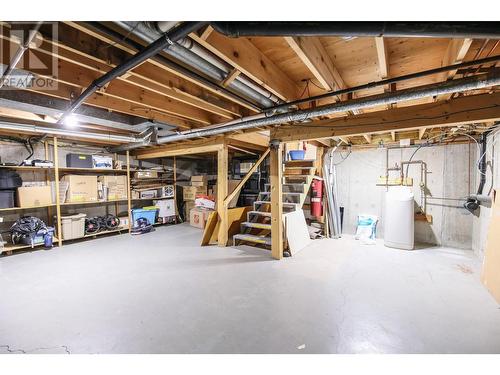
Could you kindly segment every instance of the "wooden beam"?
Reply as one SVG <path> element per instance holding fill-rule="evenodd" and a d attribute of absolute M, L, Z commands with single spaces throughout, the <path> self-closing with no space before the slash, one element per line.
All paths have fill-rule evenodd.
<path fill-rule="evenodd" d="M 278 147 L 272 148 L 270 152 L 270 178 L 271 200 L 271 254 L 274 259 L 280 260 L 283 256 L 283 218 L 282 195 L 283 164 L 282 155 L 283 147 L 281 142 Z"/>
<path fill-rule="evenodd" d="M 112 52 L 118 50 L 125 56 L 119 59 L 119 53 L 112 61 L 119 63 L 137 52 L 137 50 L 125 46 L 119 41 L 111 39 L 100 33 L 90 29 L 85 25 L 75 22 L 59 23 L 59 35 L 70 38 L 64 43 L 69 46 L 73 45 L 80 49 L 84 48 L 89 43 L 88 50 L 107 56 L 114 56 Z M 213 95 L 222 97 L 227 100 L 237 104 L 250 110 L 256 112 L 254 108 L 250 106 L 244 101 L 238 100 L 235 96 L 230 96 L 218 89 L 207 85 L 170 67 L 163 64 L 155 59 L 150 59 L 139 67 L 134 69 L 134 72 L 142 71 L 143 66 L 147 71 L 153 66 L 162 70 L 175 78 L 169 81 L 173 82 L 181 80 L 180 86 L 177 87 L 182 91 L 187 90 L 201 91 L 202 95 L 197 95 L 192 92 L 188 92 L 193 96 L 207 100 Z M 81 40 L 85 34 L 91 37 L 88 41 Z M 106 23 L 106 25 L 116 30 L 116 25 Z M 94 44 L 97 39 L 103 46 L 98 47 Z M 83 35 L 77 31 L 83 32 Z"/>
<path fill-rule="evenodd" d="M 227 246 L 228 238 L 228 232 L 229 228 L 228 223 L 228 205 L 223 203 L 225 198 L 226 198 L 228 189 L 228 149 L 227 144 L 224 141 L 217 151 L 217 208 L 219 224 L 218 241 L 218 246 Z"/>
<path fill-rule="evenodd" d="M 264 152 L 268 147 L 268 143 L 264 146 L 253 143 L 248 142 L 237 139 L 233 139 L 229 137 L 228 135 L 227 140 L 228 145 L 245 150 L 250 151 Z"/>
<path fill-rule="evenodd" d="M 349 138 L 344 136 L 345 137 L 338 137 L 340 141 L 344 142 L 347 145 L 351 143 L 350 139 Z"/>
<path fill-rule="evenodd" d="M 468 39 L 451 39 L 449 43 L 444 57 L 442 61 L 442 66 L 448 66 L 454 64 L 461 63 L 465 57 L 473 41 L 473 39 L 466 38 Z M 456 73 L 457 70 L 449 70 L 451 71 L 444 72 L 441 76 L 441 80 L 445 81 L 446 80 L 453 77 Z"/>
<path fill-rule="evenodd" d="M 270 151 L 269 147 L 261 156 L 257 161 L 250 169 L 244 177 L 238 184 L 232 192 L 224 199 L 224 203 L 226 207 L 227 208 L 232 199 L 239 193 L 242 188 L 248 180 L 250 178 L 270 152 Z"/>
<path fill-rule="evenodd" d="M 367 113 L 358 116 L 341 118 L 315 122 L 305 125 L 283 125 L 272 130 L 271 138 L 279 140 L 283 142 L 308 140 L 313 139 L 362 135 L 366 133 L 377 134 L 393 131 L 401 131 L 417 129 L 422 127 L 431 128 L 446 126 L 453 126 L 477 122 L 498 121 L 500 117 L 500 92 L 496 93 L 462 97 L 446 101 L 399 108 L 383 111 Z"/>
<path fill-rule="evenodd" d="M 59 195 L 60 195 L 59 188 L 59 161 L 58 142 L 58 138 L 54 136 L 53 140 L 54 166 L 55 192 L 56 214 L 57 239 L 58 247 L 62 246 L 63 243 L 61 215 L 61 209 Z"/>
<path fill-rule="evenodd" d="M 327 52 L 323 46 L 319 38 L 315 37 L 284 37 L 285 40 L 314 76 L 319 82 L 324 89 L 329 91 L 342 89 L 346 87 L 346 86 L 340 74 L 334 65 Z"/>
<path fill-rule="evenodd" d="M 239 134 L 232 134 L 228 136 L 229 141 L 230 140 L 238 140 L 257 145 L 264 148 L 264 150 L 268 147 L 269 143 L 269 137 L 270 136 L 261 134 L 255 131 L 249 131 Z"/>
<path fill-rule="evenodd" d="M 232 66 L 283 100 L 288 100 L 295 99 L 299 94 L 299 88 L 275 63 L 266 56 L 247 38 L 230 38 L 216 32 L 213 32 L 204 40 L 195 33 L 190 34 L 190 37 L 212 52 Z"/>
<path fill-rule="evenodd" d="M 219 137 L 207 140 L 200 140 L 192 142 L 188 142 L 173 144 L 168 144 L 161 146 L 157 146 L 153 148 L 133 151 L 136 158 L 141 160 L 164 157 L 168 157 L 188 155 L 216 152 L 220 149 L 224 139 Z"/>
<path fill-rule="evenodd" d="M 200 35 L 200 37 L 201 39 L 206 40 L 208 37 L 214 30 L 212 26 L 208 25 L 202 32 Z"/>
<path fill-rule="evenodd" d="M 425 133 L 427 128 L 425 127 L 421 128 L 419 130 L 419 139 L 420 141 L 423 137 Z"/>
<path fill-rule="evenodd" d="M 468 39 L 451 39 L 449 43 L 444 57 L 442 62 L 442 66 L 447 66 L 458 63 L 462 63 L 473 41 L 473 39 L 466 38 Z M 457 70 L 452 70 L 443 73 L 437 76 L 439 80 L 445 81 L 449 79 L 453 79 L 456 74 Z M 437 100 L 447 100 L 451 98 L 452 94 L 444 94 L 446 95 L 441 95 L 435 98 Z"/>
<path fill-rule="evenodd" d="M 236 68 L 232 70 L 228 75 L 222 82 L 222 86 L 227 87 L 239 76 L 241 72 Z"/>
<path fill-rule="evenodd" d="M 371 144 L 372 138 L 370 134 L 363 134 L 363 136 L 367 142 L 367 143 Z"/>
<path fill-rule="evenodd" d="M 182 80 L 177 76 L 147 61 L 117 79 L 127 81 L 141 88 L 153 90 L 169 97 L 221 116 L 229 116 L 228 119 L 236 115 L 241 115 L 241 108 L 230 102 L 223 101 L 202 88 L 189 82 Z M 50 34 L 44 35 L 42 43 L 36 46 L 36 50 L 58 57 L 62 59 L 102 73 L 114 67 L 128 57 L 126 52 L 119 50 L 116 46 L 103 45 L 103 42 L 82 32 L 78 32 L 78 37 L 73 36 L 75 30 L 62 23 L 59 24 L 60 31 L 57 36 L 57 40 L 53 40 Z M 79 42 L 74 42 L 77 37 Z"/>
<path fill-rule="evenodd" d="M 396 140 L 396 131 L 392 131 L 390 132 L 391 134 L 391 138 L 394 143 Z"/>
<path fill-rule="evenodd" d="M 389 70 L 388 57 L 386 45 L 384 37 L 376 37 L 375 40 L 378 62 L 379 71 L 379 75 L 381 79 L 385 79 L 389 77 Z"/>

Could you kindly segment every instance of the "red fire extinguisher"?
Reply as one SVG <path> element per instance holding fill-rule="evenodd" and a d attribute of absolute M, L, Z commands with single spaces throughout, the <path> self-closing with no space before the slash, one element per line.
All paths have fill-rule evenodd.
<path fill-rule="evenodd" d="M 323 213 L 323 181 L 319 179 L 313 179 L 311 187 L 311 215 L 315 217 L 320 217 Z"/>

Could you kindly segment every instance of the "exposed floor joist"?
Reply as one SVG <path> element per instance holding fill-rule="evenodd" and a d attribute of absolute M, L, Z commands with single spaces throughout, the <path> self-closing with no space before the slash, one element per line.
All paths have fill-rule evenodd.
<path fill-rule="evenodd" d="M 235 68 L 283 100 L 292 100 L 296 98 L 299 92 L 298 86 L 266 56 L 252 44 L 252 42 L 246 38 L 229 38 L 214 31 L 205 39 L 194 33 L 190 35 L 193 39 Z"/>
<path fill-rule="evenodd" d="M 300 126 L 294 125 L 284 125 L 272 130 L 271 138 L 283 141 L 307 140 L 321 138 L 342 137 L 354 135 L 362 135 L 366 133 L 384 133 L 395 131 L 446 126 L 453 126 L 478 122 L 496 121 L 500 119 L 500 93 L 461 97 L 447 101 L 393 109 L 385 111 L 367 113 L 358 116 L 321 121 L 314 123 Z"/>

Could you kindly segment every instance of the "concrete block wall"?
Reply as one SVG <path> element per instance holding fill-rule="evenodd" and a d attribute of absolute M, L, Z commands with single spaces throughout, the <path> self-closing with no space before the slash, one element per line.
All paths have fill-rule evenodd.
<path fill-rule="evenodd" d="M 473 228 L 473 215 L 463 208 L 464 198 L 469 194 L 470 189 L 475 190 L 474 162 L 475 158 L 475 145 L 456 144 L 421 148 L 411 160 L 423 160 L 427 165 L 427 213 L 433 216 L 432 223 L 417 221 L 415 225 L 415 241 L 419 242 L 468 249 L 472 248 Z M 377 236 L 383 239 L 384 227 L 385 196 L 386 186 L 375 186 L 379 176 L 385 176 L 386 149 L 355 150 L 342 162 L 337 167 L 340 205 L 344 207 L 344 233 L 355 233 L 358 214 L 373 214 L 379 217 Z M 389 167 L 393 166 L 409 159 L 416 148 L 397 148 L 389 150 Z M 416 205 L 421 204 L 420 165 L 410 165 L 407 175 L 413 178 L 413 189 Z M 390 172 L 390 178 L 399 177 L 399 172 Z M 337 154 L 335 161 L 340 161 L 341 157 Z M 343 157 L 347 156 L 344 150 Z"/>

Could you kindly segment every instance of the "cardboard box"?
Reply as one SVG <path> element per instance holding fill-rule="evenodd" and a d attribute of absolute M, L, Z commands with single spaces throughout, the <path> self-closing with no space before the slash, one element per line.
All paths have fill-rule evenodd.
<path fill-rule="evenodd" d="M 207 193 L 207 186 L 183 186 L 183 197 L 184 201 L 194 201 L 196 197 L 197 194 L 202 194 L 206 195 Z"/>
<path fill-rule="evenodd" d="M 98 176 L 98 182 L 101 183 L 105 187 L 107 187 L 107 200 L 127 199 L 127 176 Z"/>
<path fill-rule="evenodd" d="M 75 175 L 65 175 L 61 180 L 68 182 L 69 185 L 66 197 L 66 202 L 92 202 L 97 201 L 98 194 L 97 183 L 97 176 Z"/>
<path fill-rule="evenodd" d="M 206 183 L 202 181 L 191 181 L 191 186 L 195 186 L 199 187 L 206 186 Z"/>
<path fill-rule="evenodd" d="M 190 210 L 190 225 L 197 228 L 204 229 L 207 220 L 209 215 L 213 210 L 211 210 L 200 208 L 194 208 Z"/>
<path fill-rule="evenodd" d="M 138 179 L 140 179 L 145 178 L 143 179 L 152 178 L 156 178 L 158 177 L 158 173 L 157 171 L 149 170 L 145 170 L 141 171 L 137 171 L 134 173 L 134 177 Z"/>
<path fill-rule="evenodd" d="M 198 185 L 198 186 L 207 185 L 207 182 L 208 180 L 206 175 L 193 175 L 195 176 L 191 176 L 191 181 L 193 186 L 195 186 L 193 183 L 193 182 L 200 183 L 201 181 L 202 185 Z"/>
<path fill-rule="evenodd" d="M 28 187 L 19 187 L 17 190 L 17 203 L 19 207 L 28 207 L 49 205 L 53 203 L 52 198 L 52 191 L 51 186 L 30 186 Z"/>

